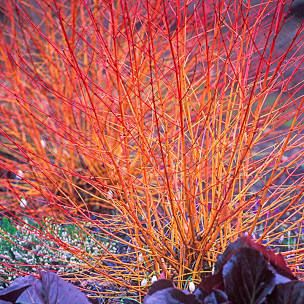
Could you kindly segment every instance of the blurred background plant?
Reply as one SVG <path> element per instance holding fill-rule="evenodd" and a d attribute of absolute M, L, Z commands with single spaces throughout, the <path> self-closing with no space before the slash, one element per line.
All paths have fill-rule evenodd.
<path fill-rule="evenodd" d="M 2 5 L 1 23 L 0 158 L 1 181 L 0 198 L 2 223 L 1 236 L 2 263 L 6 279 L 53 264 L 60 274 L 78 282 L 83 289 L 90 290 L 95 295 L 122 296 L 142 296 L 147 281 L 161 273 L 176 280 L 179 287 L 185 287 L 190 280 L 197 282 L 204 272 L 210 271 L 216 258 L 232 240 L 245 233 L 252 234 L 265 244 L 282 252 L 296 275 L 303 276 L 304 245 L 303 226 L 304 129 L 303 120 L 303 22 L 290 16 L 291 1 L 274 0 L 258 1 L 193 1 L 147 1 L 11 0 Z M 42 249 L 46 261 L 27 258 L 28 254 L 37 255 L 37 246 Z M 9 255 L 11 248 L 18 248 L 20 257 Z"/>

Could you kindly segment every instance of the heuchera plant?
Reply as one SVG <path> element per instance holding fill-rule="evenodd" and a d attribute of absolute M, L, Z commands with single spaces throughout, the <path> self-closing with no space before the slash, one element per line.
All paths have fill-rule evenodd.
<path fill-rule="evenodd" d="M 168 304 L 174 303 L 211 304 L 289 304 L 289 303 L 298 304 L 304 303 L 304 282 L 298 281 L 286 264 L 283 256 L 265 248 L 248 237 L 243 237 L 231 244 L 230 244 L 224 253 L 220 255 L 216 263 L 215 274 L 203 279 L 193 294 L 174 288 L 173 282 L 169 280 L 159 280 L 153 284 L 144 300 L 145 304 L 161 303 Z"/>
<path fill-rule="evenodd" d="M 144 300 L 144 304 L 152 304 L 156 303 L 171 304 L 250 304 L 304 304 L 304 282 L 298 281 L 286 264 L 281 254 L 276 254 L 257 243 L 248 237 L 243 237 L 229 245 L 225 252 L 217 260 L 215 274 L 203 279 L 193 294 L 176 288 L 171 280 L 161 279 L 152 284 Z M 40 279 L 30 276 L 16 279 L 10 286 L 0 292 L 0 304 L 18 303 L 27 304 L 59 304 L 69 303 L 86 304 L 90 303 L 86 296 L 70 283 L 66 282 L 52 272 L 40 272 Z"/>
<path fill-rule="evenodd" d="M 32 275 L 18 278 L 7 288 L 0 291 L 0 304 L 11 304 L 16 303 L 21 304 L 55 304 L 66 303 L 89 304 L 91 303 L 84 294 L 71 284 L 66 282 L 54 273 L 41 271 L 38 279 Z"/>

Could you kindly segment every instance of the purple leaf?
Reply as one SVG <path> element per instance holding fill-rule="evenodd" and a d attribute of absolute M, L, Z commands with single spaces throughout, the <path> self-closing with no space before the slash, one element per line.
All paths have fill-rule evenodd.
<path fill-rule="evenodd" d="M 64 304 L 68 303 L 87 304 L 91 304 L 87 298 L 80 290 L 70 283 L 65 281 L 58 276 L 54 273 L 50 272 L 40 272 L 43 289 L 45 299 L 45 303 L 50 304 Z"/>
<path fill-rule="evenodd" d="M 24 291 L 18 298 L 18 302 L 16 303 L 29 304 L 45 304 L 44 299 L 43 291 L 43 287 L 41 281 L 33 276 L 27 276 L 25 277 L 16 279 L 23 279 L 28 278 L 29 282 L 31 282 L 31 286 Z M 14 284 L 16 280 L 12 283 Z"/>
<path fill-rule="evenodd" d="M 277 285 L 270 296 L 267 297 L 267 303 L 270 304 L 303 304 L 304 302 L 304 282 L 298 281 L 293 281 L 286 283 Z"/>
<path fill-rule="evenodd" d="M 4 289 L 0 290 L 0 298 L 3 302 L 12 303 L 16 302 L 19 297 L 24 291 L 30 287 L 32 283 L 36 280 L 33 276 L 25 276 L 27 277 L 22 277 L 18 278 L 11 283 L 10 286 Z"/>
<path fill-rule="evenodd" d="M 222 273 L 216 273 L 216 274 L 206 277 L 202 278 L 201 282 L 199 284 L 197 289 L 202 290 L 200 291 L 204 294 L 208 294 L 211 293 L 214 289 L 218 289 L 223 290 L 224 288 Z"/>
<path fill-rule="evenodd" d="M 202 280 L 194 292 L 194 294 L 197 300 L 201 303 L 203 303 L 204 299 L 210 295 L 214 290 L 223 290 L 224 288 L 222 273 L 216 273 L 216 274 L 203 278 Z"/>
<path fill-rule="evenodd" d="M 32 276 L 21 277 L 17 279 L 7 288 L 0 291 L 0 300 L 10 301 L 6 303 L 16 303 L 14 302 L 25 304 L 65 304 L 69 303 L 86 304 L 90 304 L 90 303 L 86 296 L 79 290 L 76 287 L 60 278 L 59 276 L 51 272 L 40 272 L 41 279 L 40 280 Z M 0 302 L 0 304 L 4 304 L 5 302 Z"/>
<path fill-rule="evenodd" d="M 268 267 L 268 264 L 261 253 L 255 249 L 247 248 L 242 248 L 223 266 L 223 274 L 225 289 L 230 300 L 235 304 L 260 304 L 264 302 L 267 295 L 271 293 L 275 285 L 274 275 Z"/>
<path fill-rule="evenodd" d="M 281 254 L 277 254 L 273 251 L 266 248 L 262 245 L 256 242 L 252 238 L 248 237 L 242 237 L 233 243 L 230 244 L 222 255 L 218 257 L 218 259 L 215 265 L 215 271 L 216 273 L 221 271 L 227 261 L 238 252 L 241 248 L 251 248 L 256 250 L 260 252 L 264 257 L 275 269 L 277 273 L 291 280 L 295 280 L 296 278 L 288 267 L 285 261 L 283 256 Z"/>
<path fill-rule="evenodd" d="M 26 285 L 26 286 L 21 287 L 17 289 L 11 290 L 13 289 L 9 287 L 2 290 L 1 289 L 0 296 L 0 300 L 2 301 L 11 302 L 16 302 L 16 301 L 18 298 L 30 285 Z M 9 288 L 10 290 L 10 291 L 8 290 Z M 5 292 L 5 294 L 2 293 Z M 0 303 L 1 304 L 1 302 Z"/>
<path fill-rule="evenodd" d="M 182 291 L 174 287 L 173 282 L 165 279 L 161 279 L 153 283 L 144 299 L 143 304 L 157 304 L 155 303 L 163 304 L 200 304 L 196 300 L 194 294 L 187 294 Z"/>
<path fill-rule="evenodd" d="M 228 300 L 228 297 L 225 292 L 224 292 L 220 290 L 215 290 L 212 292 L 204 299 L 203 304 L 228 304 L 232 303 Z"/>

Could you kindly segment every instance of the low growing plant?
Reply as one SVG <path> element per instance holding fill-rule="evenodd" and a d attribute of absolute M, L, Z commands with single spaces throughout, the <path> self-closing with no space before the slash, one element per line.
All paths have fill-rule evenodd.
<path fill-rule="evenodd" d="M 242 237 L 230 245 L 216 262 L 215 274 L 204 278 L 192 294 L 188 292 L 175 288 L 172 281 L 165 279 L 161 279 L 153 283 L 144 299 L 144 304 L 153 304 L 157 303 L 168 304 L 270 304 L 286 304 L 290 303 L 297 304 L 302 304 L 304 300 L 304 282 L 298 281 L 286 264 L 282 255 L 269 250 L 247 237 Z M 87 297 L 76 288 L 58 277 L 54 272 L 40 272 L 39 277 L 29 276 L 17 278 L 8 288 L 0 291 L 0 304 L 53 304 L 76 303 L 81 304 L 98 303 L 104 303 L 102 299 L 89 301 Z"/>

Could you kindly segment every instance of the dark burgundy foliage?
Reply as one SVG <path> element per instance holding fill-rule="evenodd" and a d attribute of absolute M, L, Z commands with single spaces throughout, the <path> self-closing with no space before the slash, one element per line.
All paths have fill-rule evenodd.
<path fill-rule="evenodd" d="M 287 283 L 277 285 L 274 290 L 270 297 L 268 297 L 268 299 L 267 304 L 303 304 L 304 302 L 304 282 L 296 281 L 292 281 Z"/>
<path fill-rule="evenodd" d="M 216 274 L 203 278 L 198 286 L 202 294 L 208 294 L 212 292 L 212 290 L 217 289 L 223 290 L 224 288 L 224 284 L 223 277 L 221 272 L 216 273 Z"/>
<path fill-rule="evenodd" d="M 30 285 L 26 285 L 22 287 L 18 286 L 10 286 L 10 287 L 0 291 L 0 304 L 3 302 L 16 302 L 16 301 L 18 298 Z"/>
<path fill-rule="evenodd" d="M 65 304 L 69 303 L 86 304 L 90 304 L 90 303 L 86 296 L 81 292 L 76 287 L 62 279 L 53 272 L 44 272 L 40 272 L 40 279 L 38 279 L 33 276 L 28 276 L 16 279 L 9 287 L 0 291 L 0 300 L 4 300 L 0 304 L 8 303 L 13 304 L 51 304 Z"/>
<path fill-rule="evenodd" d="M 262 254 L 254 249 L 248 248 L 242 248 L 223 266 L 223 275 L 225 288 L 230 300 L 236 304 L 241 304 L 245 303 L 252 304 L 259 304 L 264 303 L 267 295 L 270 294 L 275 286 L 275 280 L 274 282 L 275 274 L 268 268 L 268 264 Z"/>
<path fill-rule="evenodd" d="M 27 276 L 25 277 L 20 277 L 15 280 L 9 287 L 2 290 L 0 290 L 0 300 L 5 301 L 9 303 L 15 303 L 20 296 L 23 292 L 34 284 L 37 280 L 34 276 Z M 2 302 L 0 302 L 0 304 L 2 304 Z"/>
<path fill-rule="evenodd" d="M 220 290 L 213 290 L 209 295 L 205 297 L 202 303 L 205 304 L 230 304 L 233 302 L 230 302 L 226 293 Z"/>
<path fill-rule="evenodd" d="M 165 304 L 176 304 L 180 303 L 189 304 L 201 304 L 196 299 L 195 295 L 187 293 L 174 287 L 174 285 L 172 281 L 164 279 L 161 279 L 153 283 L 148 292 L 144 300 L 144 304 L 164 303 Z"/>
<path fill-rule="evenodd" d="M 225 263 L 242 248 L 251 248 L 256 250 L 260 252 L 264 257 L 276 270 L 280 274 L 292 280 L 296 279 L 296 278 L 288 267 L 285 261 L 283 256 L 281 254 L 277 254 L 271 250 L 266 248 L 249 237 L 241 237 L 235 242 L 230 244 L 222 255 L 218 259 L 215 265 L 215 271 L 220 273 Z"/>
<path fill-rule="evenodd" d="M 174 288 L 174 285 L 172 281 L 170 280 L 164 279 L 160 279 L 154 283 L 150 288 L 148 292 L 148 295 L 151 295 L 156 292 L 160 290 L 168 289 L 170 288 Z"/>

